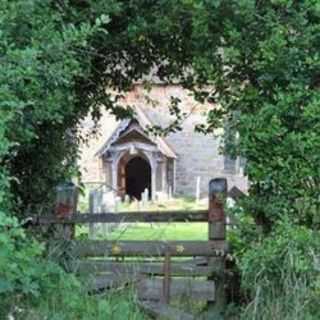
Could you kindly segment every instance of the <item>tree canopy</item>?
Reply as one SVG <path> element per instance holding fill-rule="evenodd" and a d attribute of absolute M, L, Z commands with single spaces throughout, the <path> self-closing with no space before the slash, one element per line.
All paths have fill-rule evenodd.
<path fill-rule="evenodd" d="M 207 129 L 223 125 L 223 121 L 228 121 L 229 132 L 237 132 L 240 138 L 231 140 L 231 145 L 226 139 L 226 146 L 230 153 L 243 155 L 247 160 L 246 172 L 250 182 L 250 195 L 245 204 L 248 211 L 255 216 L 256 221 L 267 226 L 278 220 L 284 215 L 289 214 L 293 221 L 316 226 L 319 209 L 319 199 L 318 194 L 320 179 L 319 163 L 320 131 L 319 104 L 320 98 L 319 85 L 320 7 L 318 1 L 249 1 L 194 1 L 194 26 L 192 34 L 197 44 L 193 58 L 193 67 L 196 72 L 195 82 L 213 83 L 215 91 L 202 93 L 207 99 L 219 102 L 223 108 L 209 113 Z"/>
<path fill-rule="evenodd" d="M 157 75 L 165 82 L 177 77 L 183 86 L 193 89 L 198 100 L 211 102 L 213 107 L 208 116 L 208 123 L 197 128 L 206 133 L 217 127 L 228 126 L 228 133 L 237 132 L 241 138 L 224 141 L 229 153 L 247 158 L 246 172 L 250 181 L 250 198 L 245 205 L 258 221 L 269 224 L 284 213 L 291 213 L 299 222 L 315 223 L 314 216 L 319 207 L 317 192 L 319 185 L 319 98 L 319 29 L 320 9 L 317 1 L 252 1 L 205 1 L 201 0 L 159 1 L 31 1 L 2 1 L 1 6 L 1 123 L 1 174 L 4 188 L 11 184 L 12 193 L 24 208 L 45 203 L 48 188 L 52 188 L 60 180 L 75 173 L 73 164 L 77 153 L 76 129 L 80 121 L 91 111 L 95 118 L 99 117 L 101 104 L 119 117 L 125 117 L 129 113 L 117 104 L 118 98 L 137 80 L 158 66 Z M 108 94 L 106 88 L 113 89 L 117 94 Z M 214 108 L 216 102 L 222 108 Z"/>
<path fill-rule="evenodd" d="M 30 212 L 41 214 L 49 206 L 54 188 L 57 184 L 78 174 L 75 164 L 80 136 L 77 134 L 80 122 L 91 112 L 94 119 L 99 119 L 102 104 L 118 118 L 129 116 L 130 112 L 118 103 L 119 99 L 139 79 L 156 69 L 157 76 L 166 83 L 178 78 L 182 86 L 192 90 L 198 101 L 213 104 L 205 123 L 196 129 L 207 134 L 217 128 L 227 127 L 224 144 L 225 151 L 234 156 L 242 156 L 247 160 L 245 169 L 250 182 L 249 196 L 241 203 L 241 211 L 246 213 L 243 233 L 238 239 L 239 253 L 245 252 L 242 267 L 250 281 L 257 281 L 255 289 L 270 287 L 271 305 L 258 297 L 261 305 L 271 306 L 269 311 L 273 317 L 275 291 L 285 297 L 288 278 L 280 278 L 290 270 L 290 279 L 296 287 L 303 282 L 307 293 L 299 303 L 309 310 L 310 319 L 318 319 L 314 306 L 319 299 L 319 285 L 314 279 L 318 272 L 312 264 L 319 243 L 312 229 L 319 229 L 320 147 L 320 4 L 317 0 L 96 0 L 1 0 L 0 5 L 0 240 L 1 249 L 0 270 L 0 293 L 14 292 L 39 294 L 41 280 L 51 274 L 57 275 L 62 270 L 52 272 L 42 265 L 35 269 L 33 259 L 38 262 L 41 251 L 38 243 L 29 243 L 17 220 L 8 217 L 14 215 L 22 217 Z M 179 102 L 173 99 L 173 111 L 180 117 Z M 264 226 L 254 230 L 248 221 Z M 264 243 L 256 239 L 268 239 Z"/>
<path fill-rule="evenodd" d="M 50 192 L 58 182 L 76 174 L 74 166 L 77 155 L 77 126 L 88 113 L 90 109 L 94 118 L 99 118 L 101 104 L 111 111 L 118 117 L 128 116 L 128 111 L 117 104 L 117 100 L 136 80 L 149 73 L 154 66 L 166 62 L 159 71 L 159 76 L 169 78 L 180 74 L 186 61 L 186 51 L 178 43 L 185 43 L 178 38 L 186 36 L 191 14 L 182 0 L 180 4 L 166 1 L 151 2 L 147 1 L 41 1 L 31 0 L 29 1 L 2 1 L 0 5 L 1 36 L 0 40 L 1 60 L 0 100 L 1 124 L 0 154 L 1 172 L 1 203 L 7 202 L 9 188 L 17 206 L 23 210 L 41 208 L 47 202 Z M 107 94 L 106 88 L 116 91 L 116 95 Z"/>

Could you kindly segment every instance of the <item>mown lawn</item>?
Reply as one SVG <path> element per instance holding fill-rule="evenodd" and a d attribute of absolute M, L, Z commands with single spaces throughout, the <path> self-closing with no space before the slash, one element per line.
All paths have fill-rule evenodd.
<path fill-rule="evenodd" d="M 204 223 L 161 223 L 153 224 L 139 223 L 126 226 L 123 230 L 116 229 L 110 234 L 106 236 L 106 239 L 115 240 L 183 240 L 208 240 L 208 224 Z"/>

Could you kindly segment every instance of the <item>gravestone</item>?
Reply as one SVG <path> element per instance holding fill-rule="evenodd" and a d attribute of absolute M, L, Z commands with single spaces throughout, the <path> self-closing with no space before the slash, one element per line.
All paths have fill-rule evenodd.
<path fill-rule="evenodd" d="M 142 206 L 143 208 L 146 204 L 147 206 L 147 204 L 149 200 L 149 190 L 146 188 L 142 194 L 141 197 L 142 202 Z"/>
<path fill-rule="evenodd" d="M 116 199 L 113 192 L 103 188 L 100 189 L 92 190 L 89 195 L 89 206 L 91 214 L 108 213 L 117 212 L 117 200 L 119 203 L 119 199 Z M 119 223 L 91 223 L 89 226 L 89 239 L 95 239 L 100 236 L 105 236 L 117 227 Z"/>
<path fill-rule="evenodd" d="M 130 197 L 127 193 L 124 198 L 124 202 L 125 204 L 129 204 L 130 202 Z"/>

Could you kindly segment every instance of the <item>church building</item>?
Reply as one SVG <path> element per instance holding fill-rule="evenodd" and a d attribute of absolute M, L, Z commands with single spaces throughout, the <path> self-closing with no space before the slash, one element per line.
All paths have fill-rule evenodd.
<path fill-rule="evenodd" d="M 141 84 L 136 84 L 123 100 L 123 105 L 130 105 L 135 110 L 133 119 L 118 121 L 106 111 L 102 111 L 102 116 L 99 129 L 99 134 L 91 138 L 82 148 L 82 156 L 79 164 L 81 168 L 83 183 L 104 184 L 121 197 L 127 195 L 131 198 L 141 199 L 141 194 L 147 189 L 150 198 L 155 199 L 170 194 L 174 195 L 195 196 L 197 191 L 202 197 L 207 195 L 209 181 L 216 177 L 227 177 L 229 189 L 235 186 L 243 192 L 247 190 L 247 180 L 243 173 L 243 167 L 240 159 L 232 159 L 220 153 L 220 140 L 221 132 L 209 135 L 205 135 L 194 131 L 195 125 L 205 123 L 206 116 L 209 106 L 203 105 L 195 101 L 188 91 L 184 90 L 178 85 L 167 85 L 156 83 L 148 90 Z M 179 106 L 184 114 L 181 125 L 182 130 L 171 133 L 164 137 L 151 134 L 149 128 L 156 126 L 167 127 L 176 119 L 170 113 L 169 106 L 172 98 L 181 100 Z M 92 120 L 88 119 L 83 124 L 83 132 L 90 132 L 93 125 Z"/>

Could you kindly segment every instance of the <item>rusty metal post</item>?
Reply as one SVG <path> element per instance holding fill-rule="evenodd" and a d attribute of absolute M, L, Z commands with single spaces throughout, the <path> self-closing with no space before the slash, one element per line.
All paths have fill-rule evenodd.
<path fill-rule="evenodd" d="M 224 204 L 227 192 L 227 180 L 224 178 L 217 178 L 210 181 L 209 186 L 209 210 L 208 215 L 209 241 L 225 241 L 226 237 L 226 219 L 224 211 Z M 215 299 L 214 303 L 208 305 L 208 313 L 209 319 L 223 319 L 223 315 L 225 308 L 226 301 L 225 290 L 225 260 L 223 252 L 222 254 L 209 259 L 209 265 L 214 265 L 215 270 L 219 270 L 219 275 L 209 277 L 210 280 L 215 280 Z"/>

